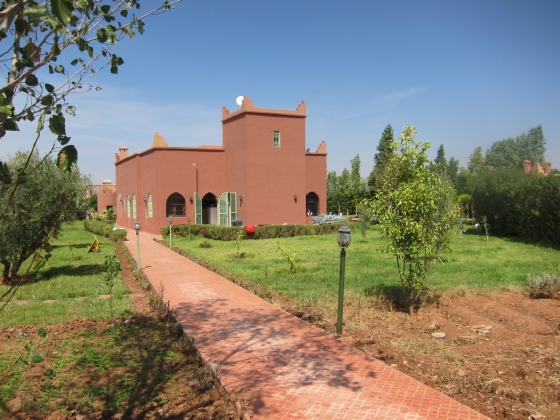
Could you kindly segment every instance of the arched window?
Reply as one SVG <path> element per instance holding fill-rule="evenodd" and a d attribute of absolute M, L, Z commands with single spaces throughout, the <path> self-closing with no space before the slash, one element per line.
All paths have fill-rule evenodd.
<path fill-rule="evenodd" d="M 181 194 L 177 193 L 172 193 L 168 198 L 166 202 L 166 214 L 167 216 L 171 214 L 174 216 L 186 216 L 185 207 L 185 199 Z"/>
<path fill-rule="evenodd" d="M 153 202 L 151 194 L 149 194 L 148 197 L 148 202 L 147 200 L 148 206 L 148 217 L 153 217 Z"/>
<path fill-rule="evenodd" d="M 136 203 L 136 199 L 135 195 L 133 195 L 132 202 L 132 214 L 133 219 L 135 219 L 137 218 L 137 214 L 136 209 L 137 208 Z"/>
<path fill-rule="evenodd" d="M 131 207 L 130 209 L 131 204 L 131 200 L 129 194 L 127 197 L 127 200 L 125 204 L 127 209 L 127 217 L 130 218 L 131 216 Z"/>
<path fill-rule="evenodd" d="M 319 207 L 319 198 L 317 194 L 313 192 L 311 192 L 306 195 L 306 210 L 307 214 L 311 216 L 315 216 L 318 215 Z"/>

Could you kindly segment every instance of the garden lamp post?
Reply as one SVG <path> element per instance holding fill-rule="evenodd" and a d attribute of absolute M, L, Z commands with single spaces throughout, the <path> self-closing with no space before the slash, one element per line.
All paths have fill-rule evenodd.
<path fill-rule="evenodd" d="M 137 269 L 139 272 L 140 268 L 140 255 L 139 238 L 140 222 L 138 221 L 136 221 L 134 225 L 134 227 L 136 231 L 136 238 L 137 258 Z"/>
<path fill-rule="evenodd" d="M 172 230 L 173 216 L 171 213 L 168 218 L 170 227 L 169 236 L 169 247 L 172 248 Z"/>
<path fill-rule="evenodd" d="M 343 301 L 344 295 L 344 287 L 345 265 L 345 250 L 349 245 L 351 241 L 351 229 L 347 225 L 347 221 L 345 220 L 343 225 L 338 231 L 337 240 L 339 245 L 341 249 L 340 260 L 339 290 L 338 303 L 337 333 L 340 338 L 342 332 Z"/>

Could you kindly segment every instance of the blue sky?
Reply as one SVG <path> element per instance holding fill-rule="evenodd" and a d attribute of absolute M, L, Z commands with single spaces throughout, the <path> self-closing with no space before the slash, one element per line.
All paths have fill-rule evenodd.
<path fill-rule="evenodd" d="M 117 77 L 104 70 L 91 81 L 104 89 L 71 98 L 70 102 L 78 107 L 76 117 L 67 117 L 67 130 L 78 150 L 80 171 L 91 175 L 94 184 L 104 179 L 115 180 L 114 155 L 120 146 L 127 146 L 130 154 L 149 148 L 156 130 L 173 146 L 221 145 L 221 106 L 236 110 L 236 96 L 249 95 L 257 107 L 293 109 L 303 100 L 307 100 L 307 146 L 314 151 L 322 140 L 328 141 L 328 170 L 340 173 L 357 153 L 361 156 L 363 176 L 369 174 L 381 133 L 389 122 L 398 134 L 404 125 L 416 126 L 418 140 L 431 142 L 430 156 L 434 158 L 439 144 L 444 144 L 447 159 L 454 155 L 464 167 L 475 147 L 482 146 L 484 151 L 495 141 L 518 135 L 540 124 L 547 140 L 546 159 L 560 169 L 560 1 L 475 1 L 337 1 L 315 0 L 251 1 L 241 0 L 234 2 L 193 0 L 181 3 L 168 13 L 146 19 L 146 34 L 122 41 L 116 48 L 125 61 Z M 1 138 L 1 156 L 29 147 L 34 127 L 20 126 L 22 132 Z M 51 143 L 46 133 L 39 149 L 46 151 Z M 143 1 L 144 9 L 157 2 Z"/>

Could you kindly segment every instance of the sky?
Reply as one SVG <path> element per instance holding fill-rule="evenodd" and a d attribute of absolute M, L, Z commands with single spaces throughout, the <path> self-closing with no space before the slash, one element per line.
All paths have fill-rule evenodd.
<path fill-rule="evenodd" d="M 67 133 L 78 150 L 80 172 L 91 175 L 92 183 L 115 179 L 114 155 L 122 145 L 132 154 L 151 148 L 154 132 L 159 132 L 171 146 L 222 145 L 221 107 L 237 110 L 236 97 L 247 94 L 258 108 L 295 109 L 302 100 L 307 102 L 306 145 L 314 152 L 322 140 L 327 140 L 327 170 L 339 173 L 359 154 L 364 178 L 371 171 L 376 148 L 384 128 L 391 123 L 396 135 L 408 124 L 417 128 L 417 140 L 431 142 L 430 157 L 435 158 L 438 147 L 443 143 L 446 157 L 459 159 L 461 166 L 467 166 L 469 156 L 478 145 L 486 151 L 494 142 L 517 136 L 541 124 L 547 142 L 545 159 L 560 169 L 560 1 L 478 0 L 437 1 L 427 0 L 366 1 L 294 0 L 273 1 L 239 0 L 234 2 L 193 0 L 180 2 L 172 11 L 145 19 L 146 33 L 120 42 L 115 49 L 125 62 L 116 76 L 107 70 L 97 73 L 90 83 L 103 89 L 68 98 L 77 109 L 76 117 L 66 116 Z M 0 160 L 19 150 L 29 149 L 34 137 L 35 124 L 20 123 L 20 132 L 9 134 L 0 140 Z M 49 149 L 55 137 L 45 131 L 38 146 L 43 153 Z M 143 11 L 161 2 L 143 1 Z"/>

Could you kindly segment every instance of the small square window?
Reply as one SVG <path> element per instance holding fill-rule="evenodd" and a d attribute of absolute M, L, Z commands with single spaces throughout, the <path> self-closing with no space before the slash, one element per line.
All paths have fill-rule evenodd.
<path fill-rule="evenodd" d="M 273 146 L 276 147 L 280 147 L 280 131 L 274 131 L 273 136 Z"/>

